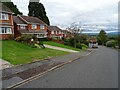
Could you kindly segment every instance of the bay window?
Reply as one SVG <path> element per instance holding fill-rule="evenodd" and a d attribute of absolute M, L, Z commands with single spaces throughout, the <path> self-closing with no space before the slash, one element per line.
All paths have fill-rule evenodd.
<path fill-rule="evenodd" d="M 11 28 L 7 27 L 0 27 L 0 34 L 12 34 L 12 32 Z"/>

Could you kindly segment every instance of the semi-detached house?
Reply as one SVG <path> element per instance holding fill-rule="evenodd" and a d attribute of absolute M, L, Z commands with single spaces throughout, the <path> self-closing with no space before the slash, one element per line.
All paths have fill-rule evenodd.
<path fill-rule="evenodd" d="M 13 16 L 14 24 L 14 29 L 15 37 L 18 37 L 24 34 L 30 34 L 34 35 L 38 38 L 47 38 L 47 24 L 43 22 L 43 21 L 36 17 L 28 16 L 23 16 L 19 15 L 17 16 Z"/>
<path fill-rule="evenodd" d="M 59 27 L 55 26 L 48 26 L 48 38 L 57 38 L 61 39 L 63 36 L 63 29 L 62 31 Z"/>

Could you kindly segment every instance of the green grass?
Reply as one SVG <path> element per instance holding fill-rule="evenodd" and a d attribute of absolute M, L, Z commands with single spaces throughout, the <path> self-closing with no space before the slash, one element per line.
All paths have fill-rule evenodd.
<path fill-rule="evenodd" d="M 8 41 L 1 41 L 0 42 L 2 42 L 2 58 L 7 61 L 8 61 L 12 64 L 16 65 L 29 63 L 37 60 L 41 60 L 47 58 L 55 56 L 59 56 L 61 55 L 68 54 L 68 52 L 65 52 L 51 49 L 45 48 L 46 49 L 35 48 L 31 48 L 31 47 L 21 43 L 14 41 L 10 41 L 6 40 Z"/>
<path fill-rule="evenodd" d="M 55 46 L 63 48 L 65 48 L 77 51 L 81 51 L 82 50 L 81 49 L 70 47 L 72 46 L 69 46 L 61 44 L 51 41 L 44 41 L 43 43 L 48 45 Z M 87 49 L 83 47 L 83 48 L 82 51 L 83 50 Z"/>

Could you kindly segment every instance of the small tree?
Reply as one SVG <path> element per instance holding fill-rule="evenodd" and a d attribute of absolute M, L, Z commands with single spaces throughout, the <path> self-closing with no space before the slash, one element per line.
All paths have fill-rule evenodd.
<path fill-rule="evenodd" d="M 68 30 L 70 30 L 74 36 L 74 47 L 76 48 L 77 37 L 82 31 L 81 27 L 81 23 L 80 22 L 76 23 L 78 22 L 74 22 L 70 24 L 70 27 L 68 27 Z"/>
<path fill-rule="evenodd" d="M 106 41 L 107 43 L 107 37 L 108 39 L 107 34 L 104 30 L 101 30 L 98 36 L 98 43 L 101 45 L 105 45 Z"/>

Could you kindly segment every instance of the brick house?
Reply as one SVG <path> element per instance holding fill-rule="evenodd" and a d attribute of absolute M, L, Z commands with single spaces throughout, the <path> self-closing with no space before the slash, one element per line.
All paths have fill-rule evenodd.
<path fill-rule="evenodd" d="M 59 39 L 57 38 L 61 39 L 63 36 L 63 29 L 62 31 L 59 27 L 55 26 L 48 26 L 48 38 L 55 38 Z"/>
<path fill-rule="evenodd" d="M 13 15 L 12 17 L 13 12 L 7 7 L 4 5 L 4 4 L 0 3 L 0 39 L 9 39 L 12 34 L 14 34 L 14 30 L 13 19 Z"/>
<path fill-rule="evenodd" d="M 19 16 L 14 16 L 13 18 L 14 22 L 14 26 L 15 30 L 14 29 L 15 37 L 18 37 L 22 35 L 23 34 L 32 34 L 36 36 L 38 37 L 36 38 L 47 38 L 47 24 L 40 20 L 39 18 L 30 16 L 25 16 L 17 15 Z"/>

